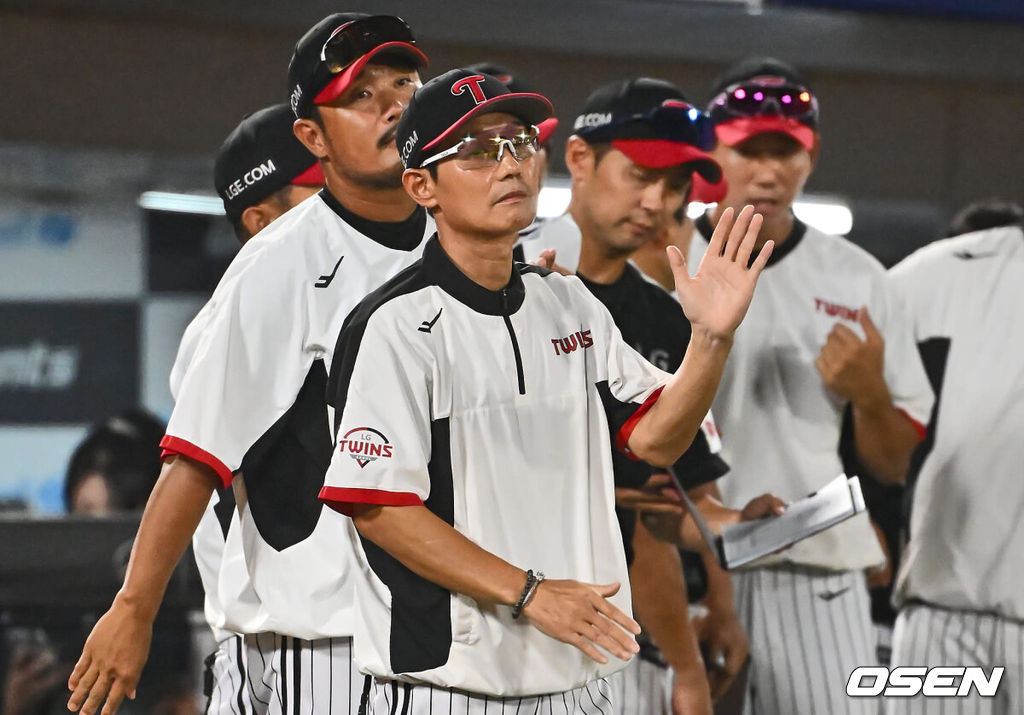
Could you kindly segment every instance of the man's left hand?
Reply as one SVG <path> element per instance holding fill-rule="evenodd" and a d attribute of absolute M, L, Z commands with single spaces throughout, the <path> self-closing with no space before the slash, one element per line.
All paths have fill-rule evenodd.
<path fill-rule="evenodd" d="M 707 644 L 706 664 L 712 697 L 716 699 L 722 696 L 728 689 L 739 673 L 749 654 L 749 643 L 734 611 L 731 609 L 711 610 L 707 616 L 695 620 L 694 625 L 697 637 L 702 642 Z"/>
<path fill-rule="evenodd" d="M 815 365 L 822 377 L 825 386 L 836 395 L 855 404 L 890 400 L 884 378 L 884 339 L 872 321 L 865 306 L 860 309 L 858 320 L 864 331 L 865 340 L 861 340 L 854 331 L 839 322 L 834 326 L 816 360 Z"/>

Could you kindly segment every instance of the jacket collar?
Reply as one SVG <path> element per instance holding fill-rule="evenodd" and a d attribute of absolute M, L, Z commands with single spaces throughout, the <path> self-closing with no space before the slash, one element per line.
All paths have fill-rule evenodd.
<path fill-rule="evenodd" d="M 502 290 L 492 291 L 478 284 L 464 274 L 451 260 L 440 244 L 436 233 L 428 240 L 423 253 L 423 267 L 429 279 L 454 298 L 476 312 L 488 315 L 511 315 L 518 311 L 525 298 L 525 288 L 517 264 L 513 265 L 508 284 Z"/>

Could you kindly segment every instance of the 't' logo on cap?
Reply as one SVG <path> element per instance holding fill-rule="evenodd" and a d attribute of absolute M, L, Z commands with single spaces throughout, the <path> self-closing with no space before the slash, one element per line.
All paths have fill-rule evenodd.
<path fill-rule="evenodd" d="M 481 75 L 474 75 L 460 79 L 454 83 L 451 88 L 451 93 L 456 96 L 464 93 L 468 90 L 472 94 L 475 104 L 479 105 L 486 100 L 483 90 L 480 85 L 486 79 Z"/>

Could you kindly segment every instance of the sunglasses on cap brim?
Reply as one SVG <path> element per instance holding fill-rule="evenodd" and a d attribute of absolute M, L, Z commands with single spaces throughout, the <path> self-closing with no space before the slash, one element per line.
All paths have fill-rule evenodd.
<path fill-rule="evenodd" d="M 715 97 L 711 103 L 711 113 L 715 115 L 721 113 L 726 117 L 733 118 L 773 115 L 799 120 L 813 126 L 816 122 L 818 114 L 818 100 L 806 87 L 793 83 L 771 79 L 764 80 L 750 80 L 729 86 Z"/>
<path fill-rule="evenodd" d="M 396 42 L 411 45 L 416 44 L 410 28 L 401 18 L 385 15 L 377 15 L 348 22 L 335 29 L 321 48 L 320 59 L 332 74 L 338 74 L 361 57 L 383 44 Z"/>
<path fill-rule="evenodd" d="M 609 142 L 626 138 L 642 138 L 627 136 L 631 125 L 643 126 L 643 135 L 654 134 L 651 138 L 689 144 L 705 151 L 712 149 L 715 143 L 714 131 L 709 119 L 700 109 L 681 101 L 669 101 L 647 112 L 617 118 L 609 123 L 579 131 L 580 135 L 590 142 Z"/>

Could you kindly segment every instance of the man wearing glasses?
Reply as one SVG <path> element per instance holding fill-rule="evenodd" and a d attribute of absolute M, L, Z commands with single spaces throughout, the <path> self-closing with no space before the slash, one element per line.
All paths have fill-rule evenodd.
<path fill-rule="evenodd" d="M 289 102 L 295 115 L 294 134 L 319 161 L 328 187 L 276 221 L 244 245 L 217 289 L 207 321 L 184 372 L 164 441 L 165 466 L 142 519 L 125 582 L 109 611 L 98 622 L 69 681 L 71 710 L 113 713 L 126 694 L 131 697 L 149 650 L 151 625 L 170 574 L 187 545 L 216 486 L 233 485 L 239 509 L 227 536 L 218 594 L 225 613 L 224 628 L 244 636 L 236 672 L 222 672 L 230 687 L 210 708 L 217 712 L 355 713 L 361 694 L 361 678 L 351 662 L 353 556 L 345 548 L 350 524 L 316 499 L 331 455 L 330 423 L 324 392 L 336 337 L 347 314 L 364 296 L 419 257 L 424 238 L 434 232 L 431 219 L 403 190 L 394 128 L 419 82 L 418 70 L 427 60 L 400 18 L 349 13 L 327 16 L 298 40 L 289 68 Z M 224 569 L 244 559 L 246 589 Z"/>
<path fill-rule="evenodd" d="M 733 67 L 716 83 L 709 111 L 719 141 L 713 155 L 722 167 L 728 188 L 715 210 L 695 221 L 698 232 L 691 246 L 690 265 L 706 253 L 714 221 L 730 208 L 752 203 L 765 220 L 758 242 L 773 240 L 777 245 L 758 288 L 758 298 L 740 329 L 713 408 L 723 435 L 723 454 L 732 470 L 718 482 L 726 505 L 736 505 L 767 489 L 790 501 L 815 491 L 845 469 L 838 450 L 845 416 L 850 419 L 856 456 L 870 475 L 884 482 L 901 482 L 930 413 L 932 396 L 904 311 L 887 285 L 883 266 L 856 245 L 808 226 L 793 215 L 792 204 L 813 170 L 819 153 L 818 102 L 809 86 L 787 65 L 771 59 L 752 59 Z M 767 564 L 738 574 L 735 580 L 737 611 L 749 636 L 752 659 L 748 705 L 757 714 L 874 713 L 877 702 L 846 697 L 845 683 L 854 667 L 877 662 L 864 572 L 885 560 L 866 513 L 773 556 Z"/>
<path fill-rule="evenodd" d="M 518 232 L 534 218 L 539 182 L 535 125 L 551 115 L 550 104 L 540 95 L 511 93 L 496 78 L 455 69 L 427 83 L 414 96 L 398 128 L 406 191 L 435 217 L 439 234 L 427 243 L 422 259 L 365 300 L 350 316 L 339 338 L 328 391 L 336 416 L 336 446 L 320 498 L 354 519 L 363 567 L 357 580 L 356 659 L 372 678 L 368 713 L 538 711 L 612 713 L 606 679 L 637 651 L 625 560 L 615 515 L 610 440 L 614 432 L 622 449 L 654 464 L 672 464 L 687 447 L 705 418 L 737 324 L 742 318 L 771 245 L 750 261 L 759 221 L 750 209 L 722 216 L 712 253 L 691 280 L 678 251 L 672 254 L 680 299 L 694 327 L 684 363 L 673 376 L 654 367 L 624 342 L 607 311 L 577 279 L 512 262 Z M 621 407 L 608 416 L 603 393 Z"/>

